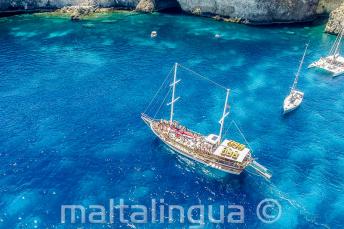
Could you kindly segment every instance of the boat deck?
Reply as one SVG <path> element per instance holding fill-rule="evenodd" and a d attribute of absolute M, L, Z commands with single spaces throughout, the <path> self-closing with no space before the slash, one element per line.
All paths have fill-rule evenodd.
<path fill-rule="evenodd" d="M 316 67 L 327 71 L 332 73 L 333 75 L 333 77 L 338 76 L 342 74 L 344 74 L 344 57 L 337 55 L 336 57 L 333 56 L 329 56 L 321 59 L 311 64 L 309 67 Z"/>
<path fill-rule="evenodd" d="M 158 136 L 166 143 L 180 152 L 199 160 L 213 167 L 219 168 L 226 171 L 230 170 L 239 173 L 250 163 L 252 159 L 250 154 L 250 150 L 241 144 L 231 140 L 224 140 L 221 145 L 210 143 L 206 137 L 190 130 L 174 122 L 171 126 L 168 121 L 160 120 L 161 121 L 154 122 L 152 127 Z"/>
<path fill-rule="evenodd" d="M 162 119 L 160 120 L 153 119 L 142 113 L 142 118 L 145 122 L 150 127 L 154 134 L 173 150 L 193 160 L 225 172 L 238 175 L 248 166 L 252 168 L 265 178 L 270 179 L 272 174 L 264 167 L 254 162 L 256 161 L 252 158 L 251 151 L 246 146 L 232 140 L 225 140 L 220 144 L 218 144 L 217 135 L 212 134 L 205 136 L 193 131 L 189 130 L 175 121 L 171 122 Z"/>
<path fill-rule="evenodd" d="M 236 142 L 232 140 L 224 140 L 218 147 L 214 152 L 214 155 L 220 156 L 225 158 L 229 160 L 237 162 L 242 163 L 245 157 L 249 154 L 250 150 L 244 145 Z"/>

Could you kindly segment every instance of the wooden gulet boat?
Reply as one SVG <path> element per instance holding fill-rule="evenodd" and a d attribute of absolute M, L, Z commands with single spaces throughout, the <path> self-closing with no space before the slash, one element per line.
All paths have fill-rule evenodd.
<path fill-rule="evenodd" d="M 177 78 L 177 69 L 180 65 L 176 63 L 174 66 L 173 82 L 169 85 L 172 87 L 172 96 L 171 101 L 167 104 L 171 107 L 169 120 L 159 119 L 155 119 L 142 112 L 141 117 L 156 136 L 170 148 L 174 151 L 186 157 L 216 169 L 229 173 L 238 175 L 241 174 L 244 169 L 249 166 L 260 175 L 267 179 L 270 179 L 272 175 L 266 168 L 255 161 L 251 154 L 251 150 L 246 146 L 235 141 L 226 139 L 222 141 L 223 130 L 225 118 L 229 115 L 229 108 L 228 101 L 230 89 L 226 89 L 226 97 L 222 115 L 220 122 L 220 129 L 218 134 L 211 134 L 207 136 L 200 134 L 186 128 L 173 119 L 174 115 L 174 105 L 181 97 L 175 98 L 175 92 L 176 84 L 180 82 Z M 206 79 L 213 83 L 218 84 L 208 79 Z"/>

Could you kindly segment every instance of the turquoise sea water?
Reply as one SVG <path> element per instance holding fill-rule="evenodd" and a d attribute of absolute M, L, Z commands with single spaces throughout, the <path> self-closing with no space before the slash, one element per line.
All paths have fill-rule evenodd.
<path fill-rule="evenodd" d="M 288 92 L 306 43 L 310 41 L 310 51 L 306 61 L 306 65 L 328 52 L 335 37 L 322 33 L 324 26 L 304 27 L 254 27 L 218 22 L 209 19 L 185 16 L 110 14 L 99 18 L 77 23 L 62 18 L 28 15 L 0 19 L 0 228 L 72 228 L 72 224 L 60 224 L 60 208 L 62 204 L 108 204 L 109 198 L 122 199 L 129 203 L 149 205 L 152 198 L 164 199 L 166 203 L 186 206 L 201 204 L 216 206 L 234 204 L 244 205 L 245 211 L 245 223 L 232 225 L 218 225 L 207 222 L 194 228 L 342 228 L 344 224 L 344 110 L 343 76 L 333 79 L 325 73 L 303 69 L 299 86 L 305 93 L 304 102 L 298 110 L 286 116 L 281 115 L 282 102 Z M 140 116 L 174 63 L 180 63 L 231 89 L 231 115 L 226 125 L 227 136 L 243 141 L 230 123 L 234 119 L 246 136 L 258 161 L 272 171 L 273 177 L 270 182 L 247 172 L 239 176 L 221 174 L 182 158 L 171 152 L 159 142 L 141 120 Z M 181 99 L 176 106 L 176 120 L 204 134 L 216 133 L 225 93 L 221 90 L 191 76 L 188 72 L 181 70 L 178 76 L 183 80 L 176 90 Z M 256 216 L 256 205 L 265 198 L 273 198 L 282 205 L 281 218 L 273 224 L 264 224 Z M 139 228 L 179 228 L 184 225 L 177 222 L 163 225 L 157 224 L 135 225 Z M 113 224 L 97 225 L 84 224 L 85 228 L 134 227 L 117 221 Z M 152 40 L 149 33 L 153 30 L 158 31 L 158 37 Z M 165 107 L 158 116 L 169 117 Z M 222 38 L 215 38 L 214 34 L 220 34 Z"/>

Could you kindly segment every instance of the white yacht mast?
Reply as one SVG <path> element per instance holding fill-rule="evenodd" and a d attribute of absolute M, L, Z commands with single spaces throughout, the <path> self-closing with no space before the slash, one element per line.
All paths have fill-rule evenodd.
<path fill-rule="evenodd" d="M 221 118 L 219 122 L 220 124 L 220 129 L 218 139 L 218 143 L 221 143 L 222 135 L 224 124 L 224 119 L 228 116 L 229 112 L 227 112 L 228 104 L 228 99 L 230 90 L 228 89 L 227 88 L 226 96 L 225 105 L 224 103 L 223 113 Z"/>
<path fill-rule="evenodd" d="M 175 63 L 174 68 L 174 75 L 173 82 L 170 86 L 172 87 L 172 97 L 171 102 L 166 105 L 171 105 L 170 122 L 171 125 L 173 121 L 174 109 L 174 103 L 181 97 L 179 97 L 175 99 L 175 87 L 178 82 L 180 82 L 180 80 L 176 80 L 177 72 L 178 63 Z"/>
<path fill-rule="evenodd" d="M 304 61 L 307 51 L 309 44 L 306 44 L 306 47 L 302 58 L 297 72 L 294 80 L 293 85 L 291 89 L 291 90 L 295 90 L 297 85 L 299 76 L 303 65 Z"/>

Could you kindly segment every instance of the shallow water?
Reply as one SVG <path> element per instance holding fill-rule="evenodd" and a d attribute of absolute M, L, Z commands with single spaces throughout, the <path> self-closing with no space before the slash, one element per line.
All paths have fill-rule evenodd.
<path fill-rule="evenodd" d="M 254 228 L 342 228 L 344 216 L 344 144 L 343 77 L 333 79 L 325 73 L 304 69 L 298 86 L 305 92 L 304 102 L 298 110 L 286 116 L 281 116 L 281 104 L 291 85 L 306 43 L 310 40 L 310 50 L 305 66 L 329 51 L 335 37 L 322 33 L 324 26 L 304 27 L 255 27 L 219 22 L 203 18 L 169 15 L 135 15 L 122 13 L 105 15 L 85 22 L 75 23 L 63 18 L 40 15 L 26 15 L 0 19 L 0 228 L 68 228 L 60 222 L 60 205 L 65 204 L 107 204 L 110 198 L 123 199 L 130 203 L 149 204 L 151 198 L 164 199 L 166 204 L 180 204 L 186 206 L 196 204 L 215 205 L 242 204 L 245 208 L 245 222 L 233 227 Z M 173 154 L 157 140 L 141 120 L 140 116 L 175 62 L 192 69 L 231 89 L 231 115 L 226 126 L 227 136 L 243 141 L 230 123 L 233 119 L 243 131 L 253 150 L 255 158 L 273 172 L 271 183 L 246 172 L 239 176 L 220 174 Z M 181 70 L 178 76 L 183 80 L 176 90 L 181 99 L 176 106 L 176 119 L 202 133 L 216 133 L 225 95 L 223 91 L 191 76 L 187 71 Z M 275 198 L 282 206 L 283 211 L 280 219 L 270 226 L 257 220 L 256 207 L 263 198 Z M 145 228 L 180 227 L 178 223 L 164 224 L 147 224 Z M 112 225 L 92 225 L 92 228 L 104 227 L 123 228 L 133 226 L 116 222 Z M 226 226 L 206 222 L 200 228 L 221 228 Z M 168 117 L 168 108 L 163 108 L 156 117 Z M 149 33 L 153 30 L 158 31 L 158 37 L 152 40 Z"/>

